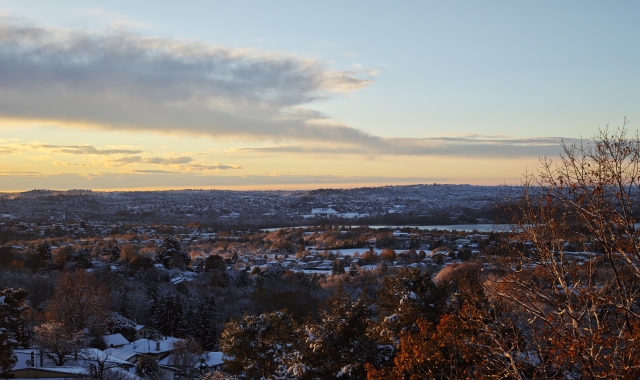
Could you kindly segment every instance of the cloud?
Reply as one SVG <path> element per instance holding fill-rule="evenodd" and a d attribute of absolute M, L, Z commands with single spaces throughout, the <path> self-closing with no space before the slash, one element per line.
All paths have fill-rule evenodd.
<path fill-rule="evenodd" d="M 139 169 L 137 170 L 133 170 L 134 173 L 147 174 L 168 174 L 166 173 L 172 174 L 176 174 L 180 172 L 152 169 Z"/>
<path fill-rule="evenodd" d="M 31 178 L 43 178 L 44 176 L 40 173 L 32 171 L 0 171 L 0 177 Z"/>
<path fill-rule="evenodd" d="M 130 164 L 137 163 L 148 164 L 167 165 L 186 164 L 192 162 L 194 158 L 184 156 L 180 157 L 152 157 L 130 156 L 125 156 L 112 161 L 112 162 L 124 164 Z"/>
<path fill-rule="evenodd" d="M 179 165 L 183 171 L 192 172 L 219 171 L 233 169 L 242 169 L 242 166 L 238 165 L 223 165 L 217 162 L 212 164 L 210 164 L 199 162 L 194 162 L 193 158 L 185 156 L 177 157 L 152 157 L 130 156 L 120 157 L 109 162 L 122 165 L 139 164 L 168 165 Z M 156 170 L 136 170 L 136 172 L 155 173 L 169 172 L 170 171 Z"/>
<path fill-rule="evenodd" d="M 55 121 L 60 125 L 79 125 L 133 131 L 151 130 L 159 132 L 276 140 L 280 145 L 236 150 L 248 154 L 266 154 L 289 153 L 321 155 L 358 155 L 372 157 L 392 155 L 407 156 L 515 157 L 557 155 L 559 138 L 520 139 L 501 136 L 465 136 L 430 138 L 383 138 L 334 120 L 309 107 L 313 101 L 356 91 L 371 84 L 379 71 L 361 68 L 345 71 L 331 71 L 320 62 L 283 53 L 216 46 L 196 41 L 171 39 L 140 35 L 124 30 L 91 31 L 36 27 L 4 17 L 0 21 L 0 118 Z M 191 164 L 191 171 L 199 167 L 185 157 L 174 159 L 186 162 L 170 162 L 165 158 L 144 158 L 138 149 L 100 149 L 89 146 L 55 146 L 42 144 L 59 153 L 74 154 L 119 154 L 136 156 L 120 160 L 121 164 L 131 163 L 168 165 L 173 164 Z M 223 170 L 237 168 L 224 165 L 214 168 L 203 163 L 203 170 Z M 92 12 L 117 19 L 118 15 L 106 15 L 104 10 L 94 8 Z M 0 148 L 0 154 L 11 154 L 14 148 Z"/>
<path fill-rule="evenodd" d="M 144 36 L 121 30 L 97 32 L 32 26 L 9 18 L 0 19 L 0 116 L 11 119 L 48 120 L 67 125 L 80 124 L 116 129 L 190 133 L 214 136 L 242 136 L 334 141 L 367 138 L 368 134 L 345 125 L 328 127 L 310 124 L 314 119 L 327 119 L 323 114 L 306 112 L 305 107 L 313 101 L 360 89 L 372 83 L 373 71 L 331 71 L 315 60 L 305 59 L 286 54 L 215 46 L 195 41 L 186 41 Z"/>
<path fill-rule="evenodd" d="M 55 145 L 39 143 L 24 144 L 24 146 L 33 149 L 41 149 L 50 150 L 54 152 L 73 155 L 107 155 L 130 154 L 135 154 L 142 153 L 142 150 L 135 149 L 113 148 L 102 149 L 89 145 Z"/>
<path fill-rule="evenodd" d="M 17 154 L 20 150 L 19 139 L 0 139 L 0 155 Z"/>
<path fill-rule="evenodd" d="M 82 163 L 73 163 L 57 161 L 54 161 L 53 164 L 55 166 L 72 166 L 89 167 L 94 166 L 94 165 Z"/>
<path fill-rule="evenodd" d="M 16 147 L 8 146 L 0 146 L 0 155 L 14 154 L 18 152 L 19 151 Z"/>
<path fill-rule="evenodd" d="M 233 169 L 243 169 L 242 165 L 222 165 L 216 162 L 212 165 L 197 163 L 192 163 L 185 168 L 192 171 L 217 171 Z"/>
<path fill-rule="evenodd" d="M 263 175 L 236 176 L 204 175 L 158 170 L 141 170 L 125 173 L 107 173 L 75 174 L 67 173 L 44 175 L 38 173 L 0 172 L 0 176 L 8 176 L 10 180 L 0 182 L 0 191 L 21 191 L 40 188 L 57 189 L 61 190 L 77 188 L 87 188 L 107 190 L 112 189 L 127 189 L 170 188 L 174 189 L 201 188 L 211 189 L 234 188 L 307 189 L 313 189 L 323 187 L 351 187 L 398 184 L 411 184 L 441 182 L 451 181 L 451 178 L 433 177 L 396 177 L 374 176 L 368 177 L 362 176 L 348 177 L 325 175 L 279 175 L 275 176 Z"/>
<path fill-rule="evenodd" d="M 228 151 L 232 154 L 242 153 L 275 154 L 285 153 L 289 154 L 340 155 L 355 155 L 373 157 L 389 155 L 400 156 L 448 156 L 490 158 L 503 158 L 553 156 L 557 156 L 561 149 L 559 144 L 562 138 L 558 137 L 547 137 L 517 138 L 502 136 L 491 136 L 470 135 L 466 136 L 422 138 L 382 138 L 372 143 L 355 146 L 346 144 L 340 145 L 286 145 L 252 148 L 242 148 Z M 567 145 L 580 143 L 579 139 L 570 139 L 563 139 Z"/>

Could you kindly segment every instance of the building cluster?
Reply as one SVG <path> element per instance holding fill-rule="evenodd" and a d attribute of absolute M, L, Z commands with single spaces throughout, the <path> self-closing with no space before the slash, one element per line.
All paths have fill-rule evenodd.
<path fill-rule="evenodd" d="M 445 214 L 450 221 L 461 220 L 475 222 L 487 218 L 483 211 L 489 209 L 499 197 L 502 191 L 501 187 L 461 185 L 413 185 L 347 189 L 323 189 L 308 191 L 247 191 L 191 190 L 143 192 L 111 192 L 34 190 L 22 193 L 0 194 L 0 221 L 34 221 L 40 224 L 44 223 L 77 224 L 83 221 L 99 225 L 109 225 L 117 222 L 156 223 L 160 221 L 166 223 L 185 224 L 191 221 L 199 221 L 204 223 L 262 225 L 300 225 L 312 218 L 340 218 L 344 219 L 383 218 L 390 215 L 411 218 L 425 218 Z"/>

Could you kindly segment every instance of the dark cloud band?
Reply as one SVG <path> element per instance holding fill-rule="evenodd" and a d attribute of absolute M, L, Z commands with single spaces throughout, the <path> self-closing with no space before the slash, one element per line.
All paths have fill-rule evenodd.
<path fill-rule="evenodd" d="M 366 72 L 328 71 L 317 62 L 277 53 L 268 53 L 220 47 L 192 41 L 181 41 L 142 36 L 121 31 L 103 33 L 35 27 L 0 16 L 0 115 L 6 118 L 55 120 L 62 122 L 90 124 L 105 128 L 192 133 L 196 134 L 245 136 L 332 140 L 367 136 L 360 131 L 346 126 L 322 127 L 310 124 L 310 120 L 323 119 L 324 115 L 304 110 L 303 106 L 314 100 L 339 92 L 356 90 L 372 83 Z"/>

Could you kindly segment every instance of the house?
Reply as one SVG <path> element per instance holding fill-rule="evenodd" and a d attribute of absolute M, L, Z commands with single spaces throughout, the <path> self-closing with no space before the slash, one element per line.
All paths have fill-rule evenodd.
<path fill-rule="evenodd" d="M 114 334 L 108 335 L 103 336 L 104 340 L 107 345 L 108 348 L 118 348 L 130 343 L 126 338 L 119 333 L 118 334 Z"/>
<path fill-rule="evenodd" d="M 10 378 L 28 378 L 32 379 L 43 378 L 69 379 L 82 378 L 89 378 L 89 373 L 86 368 L 75 366 L 53 366 L 51 367 L 29 367 L 11 370 L 8 374 Z"/>
<path fill-rule="evenodd" d="M 205 352 L 196 366 L 199 369 L 203 372 L 209 370 L 221 370 L 224 363 L 223 356 L 223 352 Z"/>
<path fill-rule="evenodd" d="M 158 331 L 148 326 L 142 325 L 136 325 L 135 330 L 136 328 L 136 339 L 141 339 L 150 338 L 158 335 Z"/>
<path fill-rule="evenodd" d="M 9 373 L 9 377 L 22 378 L 85 378 L 89 376 L 92 367 L 97 368 L 108 369 L 117 368 L 122 371 L 131 373 L 134 369 L 134 364 L 128 362 L 117 358 L 104 351 L 93 348 L 79 350 L 76 357 L 67 359 L 69 365 L 61 366 L 55 366 L 51 359 L 42 354 L 38 349 L 31 349 L 14 350 L 17 362 Z"/>
<path fill-rule="evenodd" d="M 169 337 L 161 340 L 140 339 L 118 348 L 112 348 L 105 351 L 119 359 L 135 364 L 140 356 L 152 356 L 158 361 L 160 361 L 168 356 L 173 350 L 173 344 L 181 339 Z"/>

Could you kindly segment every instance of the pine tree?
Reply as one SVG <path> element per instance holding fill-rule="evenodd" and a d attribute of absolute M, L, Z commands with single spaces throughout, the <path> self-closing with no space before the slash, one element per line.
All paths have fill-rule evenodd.
<path fill-rule="evenodd" d="M 87 248 L 82 248 L 71 255 L 71 260 L 76 268 L 92 268 L 91 257 L 92 251 Z"/>
<path fill-rule="evenodd" d="M 188 266 L 191 261 L 189 254 L 181 248 L 180 243 L 170 236 L 167 236 L 163 241 L 156 253 L 156 262 L 161 264 L 167 268 L 184 266 Z"/>
<path fill-rule="evenodd" d="M 197 327 L 195 337 L 199 339 L 202 343 L 203 348 L 206 350 L 213 350 L 217 343 L 217 333 L 218 315 L 216 302 L 214 296 L 209 295 L 199 303 L 196 313 L 195 326 Z"/>
<path fill-rule="evenodd" d="M 41 241 L 36 247 L 36 253 L 41 259 L 47 263 L 52 259 L 52 255 L 51 246 L 45 241 Z"/>
<path fill-rule="evenodd" d="M 11 288 L 7 288 L 0 293 L 0 344 L 0 373 L 11 369 L 16 362 L 16 358 L 13 354 L 13 348 L 24 347 L 28 347 L 29 334 L 26 328 L 26 324 L 22 314 L 26 307 L 26 303 L 27 292 L 21 289 L 15 291 Z"/>
<path fill-rule="evenodd" d="M 342 377 L 352 379 L 364 379 L 366 375 L 364 363 L 375 361 L 377 353 L 377 343 L 368 335 L 368 326 L 370 322 L 371 313 L 369 309 L 370 303 L 366 297 L 362 297 L 355 301 L 345 292 L 343 288 L 339 287 L 338 292 L 332 295 L 327 301 L 327 311 L 322 313 L 321 322 L 307 324 L 298 329 L 300 336 L 301 346 L 297 359 L 290 363 L 290 368 L 295 368 L 301 378 L 308 379 L 332 379 Z"/>
<path fill-rule="evenodd" d="M 236 374 L 242 374 L 249 379 L 269 378 L 279 372 L 282 368 L 282 362 L 287 350 L 296 340 L 295 332 L 296 324 L 287 311 L 276 311 L 255 316 L 245 315 L 242 320 L 233 320 L 226 324 L 220 344 L 220 348 L 227 358 L 224 363 L 229 371 Z"/>
<path fill-rule="evenodd" d="M 432 323 L 437 323 L 445 309 L 448 296 L 448 291 L 446 287 L 436 285 L 431 279 L 429 273 L 416 268 L 401 268 L 395 276 L 388 276 L 383 279 L 383 287 L 378 291 L 375 304 L 380 312 L 379 322 L 375 328 L 380 336 L 384 337 L 385 343 L 392 344 L 398 341 L 399 332 L 409 327 L 414 327 L 418 318 L 423 318 Z"/>
<path fill-rule="evenodd" d="M 153 327 L 165 336 L 174 336 L 178 337 L 183 335 L 184 330 L 183 329 L 184 305 L 180 297 L 169 294 L 165 294 L 154 303 L 153 312 Z"/>
<path fill-rule="evenodd" d="M 343 264 L 341 260 L 336 260 L 333 262 L 332 269 L 332 274 L 335 275 L 341 275 L 345 273 L 345 269 Z"/>

